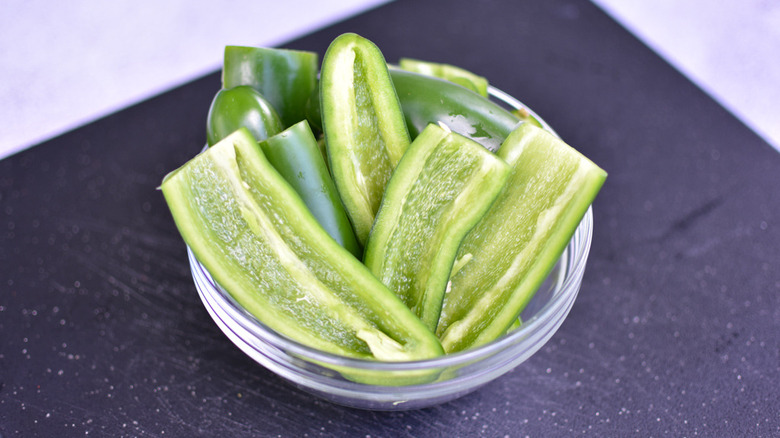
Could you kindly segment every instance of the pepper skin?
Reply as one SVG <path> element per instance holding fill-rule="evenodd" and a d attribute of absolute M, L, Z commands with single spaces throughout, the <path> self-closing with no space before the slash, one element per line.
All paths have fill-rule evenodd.
<path fill-rule="evenodd" d="M 431 62 L 408 58 L 401 58 L 398 65 L 401 69 L 440 78 L 455 83 L 471 90 L 487 98 L 488 96 L 488 80 L 484 77 L 478 75 L 459 67 L 448 64 Z"/>
<path fill-rule="evenodd" d="M 261 140 L 281 132 L 283 128 L 279 117 L 274 109 L 262 95 L 249 86 L 239 86 L 233 88 L 220 90 L 213 100 L 207 116 L 207 139 L 209 146 L 213 145 L 241 127 L 246 127 L 256 139 Z"/>
<path fill-rule="evenodd" d="M 387 183 L 396 165 L 410 143 L 410 139 L 396 94 L 382 53 L 372 42 L 358 35 L 347 33 L 336 38 L 328 48 L 323 59 L 320 84 L 320 105 L 330 167 L 335 183 L 360 243 L 365 243 L 372 225 Z"/>
<path fill-rule="evenodd" d="M 415 137 L 430 123 L 443 122 L 453 131 L 477 142 L 492 151 L 496 151 L 504 140 L 520 122 L 517 117 L 499 105 L 464 87 L 442 79 L 392 68 L 390 72 L 405 118 L 411 137 Z"/>
<path fill-rule="evenodd" d="M 327 167 L 319 146 L 307 122 L 303 120 L 282 132 L 259 143 L 267 159 L 300 196 L 312 214 L 334 240 L 358 258 L 362 258 L 362 250 L 358 243 Z"/>
<path fill-rule="evenodd" d="M 450 276 L 450 287 L 445 296 L 440 320 L 436 331 L 448 354 L 488 343 L 505 334 L 546 278 L 565 249 L 581 220 L 605 181 L 606 172 L 549 132 L 526 122 L 509 136 L 496 154 L 513 167 L 507 184 L 491 207 L 464 239 L 458 251 L 458 269 Z"/>
<path fill-rule="evenodd" d="M 306 118 L 306 104 L 312 92 L 317 89 L 318 55 L 314 52 L 283 49 L 239 46 L 227 46 L 224 51 L 224 57 L 222 79 L 224 88 L 246 85 L 253 87 L 265 97 L 277 111 L 284 127 L 289 127 Z"/>
<path fill-rule="evenodd" d="M 364 259 L 366 266 L 386 285 L 400 297 L 431 330 L 435 331 L 446 287 L 460 242 L 490 206 L 503 187 L 509 172 L 509 166 L 502 160 L 476 143 L 442 126 L 430 124 L 412 143 L 390 179 L 367 244 Z"/>

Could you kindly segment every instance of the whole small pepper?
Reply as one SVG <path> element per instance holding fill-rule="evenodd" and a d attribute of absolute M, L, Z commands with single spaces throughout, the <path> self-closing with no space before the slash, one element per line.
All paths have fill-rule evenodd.
<path fill-rule="evenodd" d="M 277 134 L 283 130 L 282 124 L 275 110 L 261 94 L 249 86 L 240 86 L 227 89 L 223 89 L 218 92 L 212 102 L 207 118 L 207 140 L 210 147 L 241 127 L 246 127 L 258 141 Z"/>

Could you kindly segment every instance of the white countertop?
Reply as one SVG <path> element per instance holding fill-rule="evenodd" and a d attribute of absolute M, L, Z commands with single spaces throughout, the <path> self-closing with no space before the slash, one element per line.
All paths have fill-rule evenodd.
<path fill-rule="evenodd" d="M 36 144 L 220 68 L 225 45 L 277 45 L 386 2 L 388 0 L 287 0 L 283 2 L 266 0 L 219 2 L 200 0 L 72 0 L 61 2 L 34 0 L 3 0 L 0 5 L 0 118 L 5 128 L 0 131 L 0 158 Z"/>
<path fill-rule="evenodd" d="M 225 44 L 275 45 L 386 2 L 382 0 L 288 0 L 284 2 L 235 0 L 229 4 L 196 0 L 136 0 L 47 2 L 32 0 L 5 0 L 0 6 L 0 118 L 5 126 L 0 132 L 0 159 L 218 68 Z M 780 85 L 780 3 L 757 0 L 744 0 L 729 7 L 712 8 L 712 1 L 634 0 L 593 0 L 780 151 Z"/>

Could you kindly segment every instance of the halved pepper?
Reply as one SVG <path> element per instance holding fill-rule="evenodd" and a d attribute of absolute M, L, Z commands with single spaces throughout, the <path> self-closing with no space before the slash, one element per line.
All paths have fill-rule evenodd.
<path fill-rule="evenodd" d="M 432 331 L 436 327 L 447 283 L 460 242 L 488 208 L 504 185 L 509 172 L 509 166 L 482 146 L 442 126 L 430 124 L 412 143 L 390 179 L 366 247 L 364 263 L 377 277 L 403 300 Z"/>
<path fill-rule="evenodd" d="M 223 70 L 222 75 L 223 88 L 231 88 L 236 86 L 245 85 L 253 87 L 265 97 L 277 111 L 284 126 L 289 127 L 305 118 L 306 104 L 312 92 L 316 90 L 319 56 L 313 52 L 284 49 L 238 46 L 226 46 L 224 52 Z"/>
<path fill-rule="evenodd" d="M 486 214 L 464 239 L 458 252 L 458 270 L 452 274 L 436 332 L 448 354 L 487 343 L 505 334 L 547 276 L 565 249 L 577 227 L 605 180 L 606 173 L 581 154 L 548 132 L 529 123 L 525 123 L 512 133 L 497 152 L 513 169 L 506 186 Z"/>
<path fill-rule="evenodd" d="M 322 63 L 320 85 L 320 99 L 322 123 L 331 170 L 335 183 L 360 243 L 365 244 L 388 181 L 396 165 L 410 143 L 409 136 L 399 102 L 382 53 L 372 42 L 356 34 L 347 33 L 336 38 L 327 49 Z"/>
<path fill-rule="evenodd" d="M 442 354 L 441 346 L 436 338 L 391 291 L 384 286 L 354 257 L 326 234 L 294 191 L 265 158 L 255 139 L 245 129 L 241 129 L 200 154 L 164 178 L 161 188 L 182 237 L 214 279 L 243 307 L 268 327 L 301 343 L 326 352 L 352 357 L 390 361 L 402 361 L 430 358 Z"/>
<path fill-rule="evenodd" d="M 345 212 L 337 191 L 326 165 L 324 157 L 308 123 L 304 120 L 278 134 L 260 142 L 260 146 L 268 160 L 280 174 L 295 190 L 318 222 L 334 240 L 358 258 L 362 257 L 362 249 L 357 242 L 350 222 Z"/>
<path fill-rule="evenodd" d="M 488 80 L 484 77 L 459 67 L 453 65 L 420 60 L 409 58 L 401 58 L 399 61 L 399 67 L 404 70 L 440 78 L 455 83 L 471 90 L 485 97 L 488 97 Z"/>

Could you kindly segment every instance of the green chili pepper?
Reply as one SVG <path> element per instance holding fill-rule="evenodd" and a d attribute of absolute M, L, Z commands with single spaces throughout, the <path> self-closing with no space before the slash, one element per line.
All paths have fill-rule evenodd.
<path fill-rule="evenodd" d="M 445 80 L 397 69 L 391 69 L 390 73 L 403 110 L 410 135 L 414 138 L 430 123 L 443 122 L 454 132 L 476 141 L 492 151 L 496 151 L 504 140 L 519 122 L 518 118 L 499 105 L 463 87 Z"/>
<path fill-rule="evenodd" d="M 239 86 L 233 88 L 219 90 L 213 100 L 207 116 L 207 140 L 209 145 L 213 145 L 239 128 L 246 127 L 254 137 L 261 140 L 281 132 L 283 128 L 278 116 L 274 109 L 262 95 L 252 88 L 247 86 Z"/>
<path fill-rule="evenodd" d="M 450 277 L 450 287 L 445 296 L 440 320 L 436 331 L 448 353 L 463 350 L 490 342 L 506 333 L 560 257 L 577 227 L 605 180 L 606 173 L 578 152 L 546 131 L 526 122 L 512 133 L 498 151 L 498 155 L 513 168 L 507 184 L 490 209 L 464 239 L 458 251 L 458 270 Z"/>
<path fill-rule="evenodd" d="M 182 237 L 214 279 L 245 309 L 270 328 L 310 347 L 339 355 L 388 361 L 400 361 L 430 358 L 442 354 L 441 346 L 437 339 L 396 296 L 378 281 L 359 261 L 327 235 L 311 215 L 299 197 L 267 161 L 256 141 L 246 129 L 240 129 L 165 177 L 161 188 Z"/>
<path fill-rule="evenodd" d="M 346 214 L 317 142 L 307 122 L 304 120 L 278 134 L 259 143 L 267 159 L 287 182 L 294 188 L 312 214 L 334 240 L 358 258 L 362 257 L 362 250 L 358 244 L 348 218 Z"/>
<path fill-rule="evenodd" d="M 320 103 L 320 84 L 318 80 L 317 86 L 310 96 L 307 102 L 305 112 L 307 121 L 312 129 L 321 133 L 322 131 L 322 117 Z"/>
<path fill-rule="evenodd" d="M 325 135 L 330 166 L 335 183 L 360 243 L 365 243 L 388 181 L 394 169 L 410 142 L 409 136 L 395 91 L 382 53 L 372 42 L 355 34 L 343 34 L 335 39 L 328 48 L 323 59 L 320 83 L 320 100 L 323 130 Z"/>
<path fill-rule="evenodd" d="M 441 126 L 430 124 L 412 143 L 390 179 L 378 214 L 369 238 L 364 258 L 365 265 L 386 285 L 400 297 L 432 331 L 436 327 L 446 286 L 460 242 L 488 208 L 503 186 L 509 173 L 509 166 L 480 145 Z"/>
<path fill-rule="evenodd" d="M 318 55 L 314 52 L 280 49 L 237 46 L 226 46 L 224 53 L 223 70 L 222 74 L 223 88 L 230 88 L 241 85 L 251 86 L 261 93 L 277 111 L 284 126 L 288 127 L 304 119 L 307 100 L 316 87 L 318 70 Z"/>
<path fill-rule="evenodd" d="M 488 80 L 484 77 L 475 74 L 462 68 L 448 64 L 431 62 L 408 58 L 401 58 L 399 61 L 399 67 L 404 70 L 440 78 L 455 83 L 471 90 L 487 98 L 488 96 Z"/>

